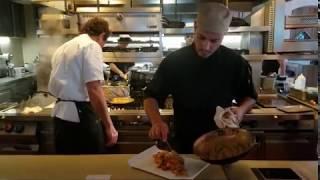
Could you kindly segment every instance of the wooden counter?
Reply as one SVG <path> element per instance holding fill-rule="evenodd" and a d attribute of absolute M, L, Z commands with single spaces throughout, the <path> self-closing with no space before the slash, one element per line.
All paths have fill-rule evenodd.
<path fill-rule="evenodd" d="M 36 180 L 85 180 L 87 175 L 111 175 L 111 180 L 154 180 L 163 179 L 163 178 L 129 167 L 128 160 L 134 155 L 124 154 L 122 155 L 83 155 L 79 156 L 75 155 L 71 156 L 39 156 L 26 155 L 14 156 L 0 156 L 0 179 L 11 180 L 29 179 Z M 200 174 L 196 179 L 216 179 L 225 180 L 226 177 L 221 166 L 211 165 Z"/>
<path fill-rule="evenodd" d="M 161 179 L 163 178 L 129 167 L 128 164 L 128 160 L 134 155 L 124 154 L 122 155 L 83 155 L 79 156 L 75 155 L 71 156 L 33 156 L 29 155 L 11 156 L 0 156 L 0 179 L 13 180 L 27 179 L 38 180 L 82 180 L 88 175 L 111 175 L 111 179 L 114 180 L 118 179 L 121 180 L 142 180 L 146 179 L 151 180 Z M 306 179 L 315 180 L 317 179 L 317 161 L 239 161 L 225 168 L 229 179 L 244 180 L 256 179 L 250 168 L 255 167 L 289 167 L 293 168 Z M 196 179 L 227 179 L 221 166 L 215 165 L 211 165 L 201 173 Z"/>

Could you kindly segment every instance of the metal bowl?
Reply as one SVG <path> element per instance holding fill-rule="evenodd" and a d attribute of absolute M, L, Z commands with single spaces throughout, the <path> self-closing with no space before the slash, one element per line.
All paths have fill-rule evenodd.
<path fill-rule="evenodd" d="M 256 140 L 254 136 L 245 129 L 235 128 L 225 128 L 209 132 L 203 135 L 196 140 L 193 147 L 194 154 L 198 156 L 203 160 L 213 164 L 229 164 L 234 162 L 244 157 L 256 144 Z"/>

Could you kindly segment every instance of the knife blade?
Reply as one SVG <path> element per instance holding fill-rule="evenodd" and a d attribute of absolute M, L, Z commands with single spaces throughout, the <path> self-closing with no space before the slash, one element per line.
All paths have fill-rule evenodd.
<path fill-rule="evenodd" d="M 168 141 L 157 140 L 156 142 L 156 146 L 160 149 L 162 150 L 173 151 L 172 147 L 171 146 Z"/>

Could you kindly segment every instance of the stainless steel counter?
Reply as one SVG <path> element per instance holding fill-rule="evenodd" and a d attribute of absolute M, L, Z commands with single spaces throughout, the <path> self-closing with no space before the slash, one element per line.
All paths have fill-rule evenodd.
<path fill-rule="evenodd" d="M 0 86 L 2 86 L 13 82 L 18 80 L 31 77 L 35 76 L 35 74 L 33 73 L 24 73 L 22 76 L 18 77 L 8 77 L 0 78 Z"/>

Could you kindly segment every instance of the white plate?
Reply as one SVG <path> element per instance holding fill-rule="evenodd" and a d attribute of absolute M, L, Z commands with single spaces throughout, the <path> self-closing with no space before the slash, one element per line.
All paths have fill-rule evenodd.
<path fill-rule="evenodd" d="M 153 146 L 138 154 L 131 158 L 128 162 L 129 166 L 148 172 L 168 179 L 193 179 L 197 176 L 205 169 L 209 166 L 209 163 L 203 161 L 198 159 L 194 159 L 182 156 L 184 160 L 185 166 L 187 172 L 187 176 L 177 176 L 170 171 L 165 171 L 157 167 L 155 163 L 152 155 L 160 151 L 162 151 L 155 146 Z"/>

